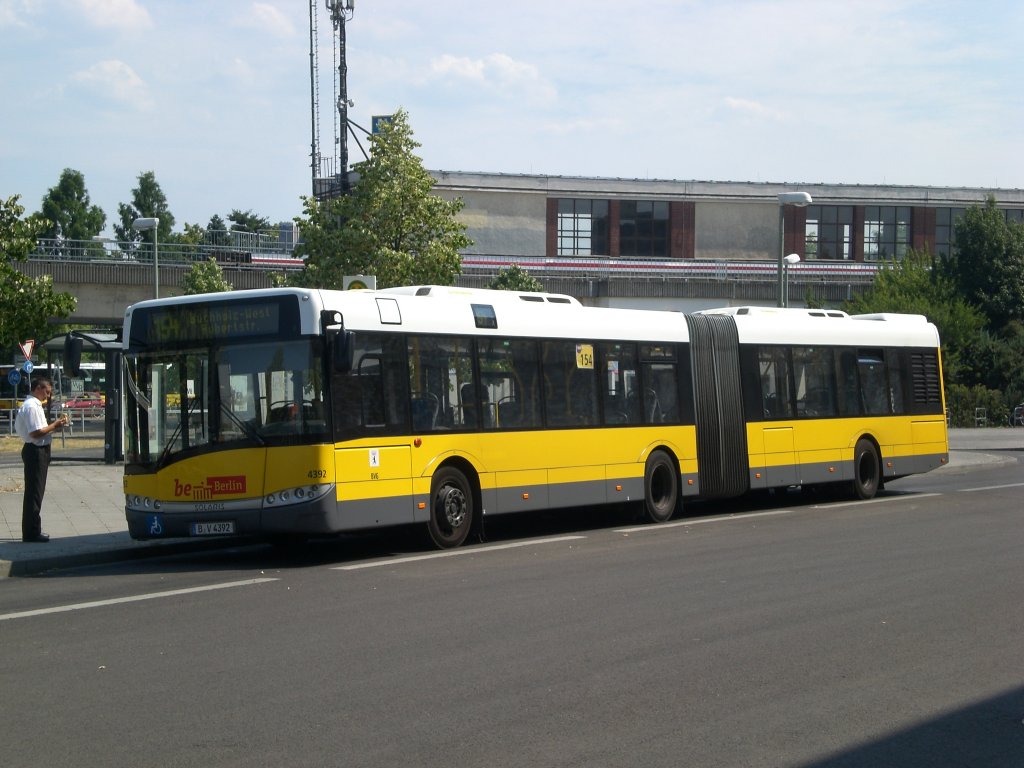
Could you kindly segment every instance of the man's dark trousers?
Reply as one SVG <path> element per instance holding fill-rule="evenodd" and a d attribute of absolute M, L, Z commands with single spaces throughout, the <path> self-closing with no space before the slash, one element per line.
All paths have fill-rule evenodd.
<path fill-rule="evenodd" d="M 25 443 L 22 450 L 22 455 L 25 471 L 25 487 L 23 503 L 22 532 L 22 540 L 35 540 L 41 533 L 41 508 L 47 480 L 48 468 L 50 461 L 50 446 L 38 446 L 31 443 Z"/>

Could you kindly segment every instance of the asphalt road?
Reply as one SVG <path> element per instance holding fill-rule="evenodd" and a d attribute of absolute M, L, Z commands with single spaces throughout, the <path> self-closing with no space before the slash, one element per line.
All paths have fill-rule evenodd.
<path fill-rule="evenodd" d="M 637 526 L 624 514 L 522 517 L 489 527 L 489 542 L 449 553 L 432 553 L 410 534 L 350 537 L 287 554 L 261 547 L 73 571 L 0 583 L 0 756 L 4 766 L 588 766 L 1015 766 L 1024 766 L 1024 515 L 1020 506 L 1024 466 L 1018 460 L 995 468 L 942 472 L 900 481 L 874 502 L 854 503 L 806 494 L 691 509 L 695 516 L 660 527 Z"/>

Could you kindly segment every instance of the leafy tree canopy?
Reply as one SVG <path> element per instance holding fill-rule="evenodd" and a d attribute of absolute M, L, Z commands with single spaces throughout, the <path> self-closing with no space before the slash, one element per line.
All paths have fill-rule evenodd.
<path fill-rule="evenodd" d="M 224 220 L 219 215 L 214 214 L 210 219 L 206 227 L 206 231 L 208 235 L 210 245 L 225 246 L 230 243 L 230 237 L 227 233 L 228 228 Z"/>
<path fill-rule="evenodd" d="M 228 217 L 231 222 L 231 230 L 258 233 L 271 234 L 276 232 L 276 227 L 265 217 L 260 216 L 252 212 L 251 210 L 241 211 L 237 209 L 233 209 Z"/>
<path fill-rule="evenodd" d="M 181 233 L 172 233 L 168 241 L 188 245 L 198 245 L 203 243 L 206 235 L 206 228 L 200 224 L 193 224 L 185 222 Z"/>
<path fill-rule="evenodd" d="M 168 242 L 176 219 L 168 208 L 166 197 L 156 179 L 153 171 L 147 171 L 140 174 L 138 178 L 138 186 L 132 190 L 132 200 L 130 204 L 122 203 L 118 205 L 119 224 L 115 224 L 114 229 L 118 240 L 127 243 L 152 239 L 152 233 L 140 233 L 132 228 L 133 220 L 142 217 L 155 217 L 159 219 L 157 237 L 160 242 Z"/>
<path fill-rule="evenodd" d="M 69 240 L 86 241 L 99 234 L 106 225 L 106 215 L 99 206 L 91 204 L 90 197 L 85 185 L 84 175 L 78 171 L 66 167 L 62 173 L 56 186 L 49 189 L 43 198 L 40 213 L 48 221 L 39 236 L 46 238 L 63 238 Z"/>
<path fill-rule="evenodd" d="M 959 295 L 956 284 L 938 268 L 930 253 L 910 250 L 902 260 L 890 262 L 879 270 L 871 287 L 866 291 L 845 304 L 844 309 L 851 314 L 865 314 L 885 312 L 925 315 L 938 328 L 943 348 L 943 359 L 947 380 L 958 381 L 965 377 L 970 379 L 975 366 L 973 352 L 980 340 L 985 329 L 985 316 Z"/>
<path fill-rule="evenodd" d="M 215 258 L 211 257 L 206 261 L 200 261 L 194 262 L 189 270 L 182 279 L 182 285 L 185 295 L 191 295 L 203 293 L 213 293 L 229 291 L 233 290 L 233 285 L 226 280 L 222 269 Z"/>
<path fill-rule="evenodd" d="M 383 124 L 380 132 L 370 137 L 371 159 L 352 166 L 357 178 L 349 194 L 323 201 L 304 197 L 304 217 L 296 218 L 305 239 L 296 254 L 306 255 L 306 268 L 293 280 L 299 284 L 329 288 L 342 288 L 344 276 L 356 274 L 376 275 L 378 287 L 419 284 L 451 285 L 461 270 L 460 250 L 472 244 L 456 217 L 464 205 L 461 199 L 447 200 L 431 193 L 435 182 L 413 151 L 420 145 L 414 141 L 407 113 L 400 109 L 390 121 Z"/>
<path fill-rule="evenodd" d="M 19 272 L 13 262 L 24 261 L 35 246 L 35 242 L 48 223 L 37 214 L 23 220 L 24 209 L 19 202 L 20 196 L 14 196 L 4 200 L 0 197 L 0 350 L 13 348 L 17 343 L 30 339 L 44 339 L 49 335 L 51 318 L 65 319 L 75 310 L 76 300 L 70 293 L 54 291 L 51 277 L 47 275 L 33 279 Z"/>
<path fill-rule="evenodd" d="M 985 315 L 991 328 L 1000 329 L 1012 320 L 1024 320 L 1024 223 L 1007 221 L 1004 211 L 997 208 L 995 198 L 990 196 L 983 207 L 975 206 L 967 209 L 955 226 L 954 253 L 943 264 L 967 300 L 978 306 Z"/>
<path fill-rule="evenodd" d="M 526 292 L 544 292 L 542 283 L 517 264 L 513 264 L 508 267 L 500 269 L 496 277 L 487 284 L 488 288 L 499 290 Z"/>

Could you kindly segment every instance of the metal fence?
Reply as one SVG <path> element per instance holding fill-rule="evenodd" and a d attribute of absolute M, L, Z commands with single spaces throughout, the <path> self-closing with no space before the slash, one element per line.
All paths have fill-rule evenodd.
<path fill-rule="evenodd" d="M 246 268 L 282 270 L 301 269 L 305 261 L 294 256 L 293 250 L 271 239 L 254 236 L 250 238 L 234 238 L 222 244 L 214 242 L 190 243 L 157 243 L 156 254 L 160 264 L 186 264 L 214 259 L 220 264 Z M 53 239 L 39 239 L 29 259 L 62 262 L 153 263 L 154 251 L 153 242 L 117 241 L 108 240 L 92 241 Z M 250 235 L 254 233 L 235 233 Z"/>
<path fill-rule="evenodd" d="M 487 254 L 467 254 L 462 257 L 462 273 L 469 278 L 480 276 L 494 277 L 501 269 L 516 264 L 537 278 L 560 278 L 614 280 L 649 280 L 710 283 L 772 283 L 778 279 L 778 264 L 773 261 L 752 261 L 682 260 L 596 257 L 558 257 L 514 256 Z M 213 258 L 220 264 L 233 267 L 271 270 L 301 269 L 305 261 L 295 257 L 292 250 L 271 239 L 254 237 L 246 241 L 237 240 L 229 244 L 203 243 L 194 244 L 158 243 L 157 255 L 161 264 L 186 264 Z M 40 239 L 30 259 L 62 262 L 153 263 L 153 244 L 144 242 L 102 242 Z M 865 286 L 871 283 L 881 264 L 844 262 L 808 261 L 787 266 L 788 279 L 794 284 L 827 283 Z"/>
<path fill-rule="evenodd" d="M 653 279 L 713 282 L 775 282 L 778 276 L 778 264 L 773 261 L 752 261 L 682 260 L 597 257 L 517 257 L 472 254 L 462 256 L 462 271 L 468 275 L 476 273 L 495 274 L 501 269 L 516 264 L 537 278 L 542 276 L 611 279 Z M 824 282 L 867 285 L 872 282 L 877 271 L 885 265 L 869 263 L 809 261 L 786 266 L 788 278 L 795 283 Z"/>

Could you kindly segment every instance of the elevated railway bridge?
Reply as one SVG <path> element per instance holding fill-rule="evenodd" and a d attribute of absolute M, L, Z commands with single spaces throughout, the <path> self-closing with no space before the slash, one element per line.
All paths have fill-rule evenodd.
<path fill-rule="evenodd" d="M 777 265 L 770 261 L 727 261 L 606 258 L 602 257 L 513 257 L 485 254 L 464 254 L 458 285 L 483 288 L 503 268 L 516 263 L 552 292 L 570 294 L 588 304 L 688 310 L 739 304 L 775 305 L 778 290 Z M 85 241 L 41 240 L 27 261 L 14 263 L 18 270 L 31 277 L 51 275 L 56 290 L 69 292 L 79 300 L 70 323 L 77 326 L 120 326 L 127 305 L 153 297 L 155 270 L 152 248 Z M 271 287 L 274 273 L 288 273 L 302 268 L 302 261 L 285 250 L 240 251 L 229 247 L 158 244 L 156 251 L 161 296 L 181 294 L 184 276 L 195 262 L 214 258 L 222 268 L 226 280 L 238 290 Z M 801 305 L 808 294 L 816 301 L 835 306 L 869 286 L 879 266 L 867 263 L 812 261 L 787 266 L 790 304 Z"/>

